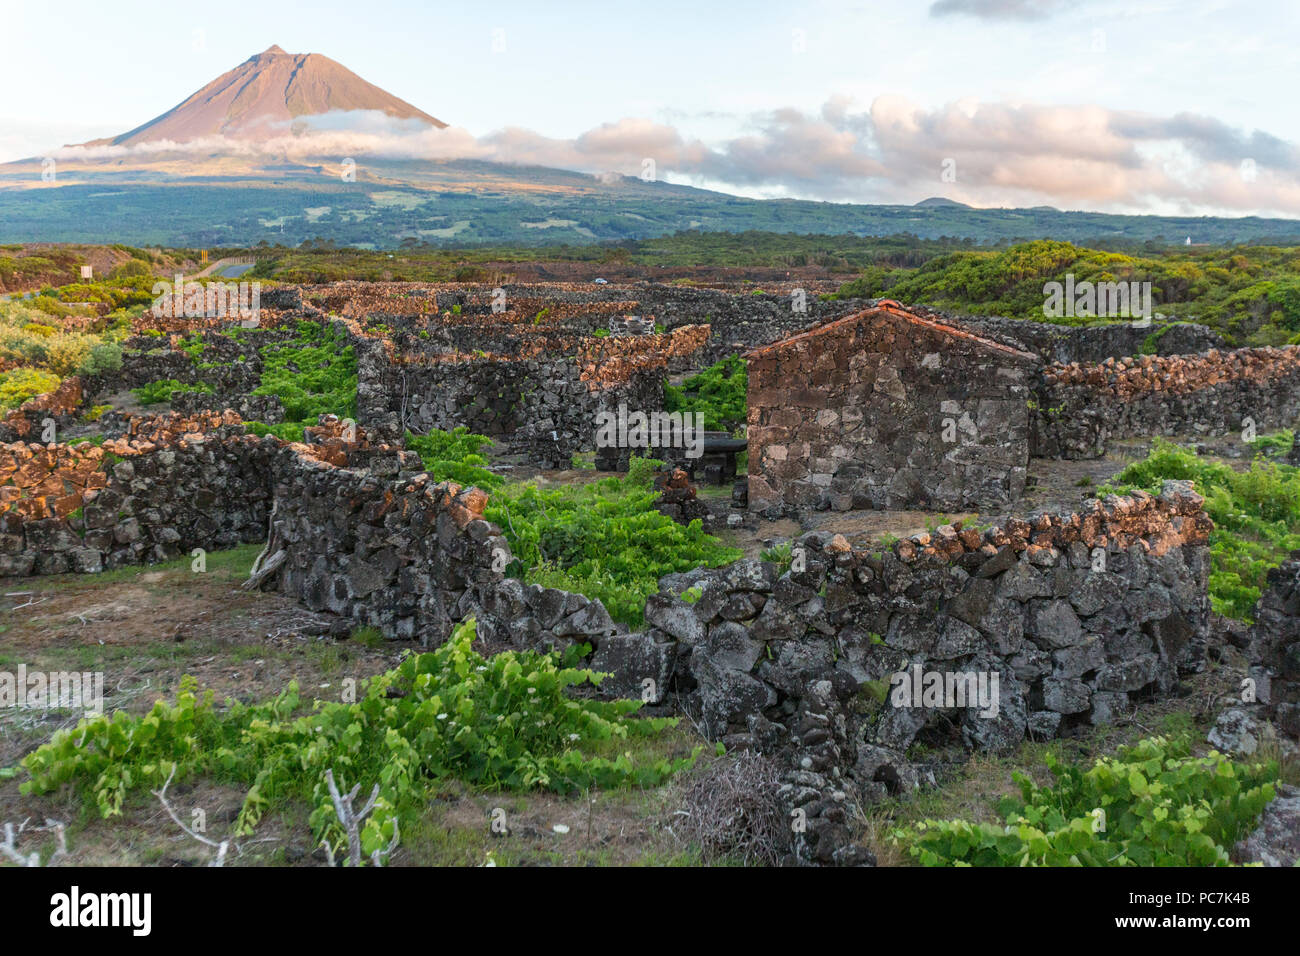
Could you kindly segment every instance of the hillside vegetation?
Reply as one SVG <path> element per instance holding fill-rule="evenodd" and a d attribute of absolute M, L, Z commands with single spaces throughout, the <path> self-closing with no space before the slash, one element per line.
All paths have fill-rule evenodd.
<path fill-rule="evenodd" d="M 1151 282 L 1154 308 L 1170 318 L 1207 324 L 1238 345 L 1277 345 L 1289 342 L 1300 333 L 1300 247 L 1192 248 L 1140 254 L 1078 247 L 1068 242 L 1034 241 L 999 250 L 963 250 L 936 255 L 918 267 L 875 265 L 839 289 L 838 297 L 890 297 L 907 304 L 923 304 L 964 313 L 1044 320 L 1045 282 L 1064 282 L 1069 274 L 1078 282 Z"/>

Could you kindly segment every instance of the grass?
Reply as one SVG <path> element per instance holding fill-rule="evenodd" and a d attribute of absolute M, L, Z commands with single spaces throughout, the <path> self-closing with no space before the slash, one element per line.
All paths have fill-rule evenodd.
<path fill-rule="evenodd" d="M 101 585 L 131 583 L 147 578 L 151 584 L 159 581 L 158 575 L 172 575 L 178 572 L 185 572 L 182 576 L 196 574 L 191 569 L 193 557 L 185 556 L 154 564 L 142 566 L 133 565 L 101 572 L 92 576 L 72 574 L 47 576 L 30 580 L 29 586 L 40 593 L 88 587 L 97 588 Z M 264 546 L 258 542 L 229 549 L 206 552 L 206 569 L 203 573 L 222 580 L 242 580 L 246 579 L 254 561 Z"/>

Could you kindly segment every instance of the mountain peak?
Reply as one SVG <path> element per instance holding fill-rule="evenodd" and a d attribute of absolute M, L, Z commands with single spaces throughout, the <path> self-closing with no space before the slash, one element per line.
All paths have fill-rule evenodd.
<path fill-rule="evenodd" d="M 213 136 L 254 142 L 284 135 L 295 119 L 337 111 L 379 111 L 395 119 L 419 121 L 436 128 L 445 128 L 447 124 L 365 80 L 335 61 L 321 54 L 288 54 L 276 44 L 207 84 L 173 109 L 120 136 L 93 141 L 84 145 L 132 145 L 163 141 L 182 143 Z"/>

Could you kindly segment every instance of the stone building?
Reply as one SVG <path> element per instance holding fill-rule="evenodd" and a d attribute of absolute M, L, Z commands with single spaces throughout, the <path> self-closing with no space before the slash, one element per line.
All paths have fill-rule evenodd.
<path fill-rule="evenodd" d="M 1037 359 L 1030 354 L 919 315 L 887 299 L 869 308 L 748 353 L 749 499 L 752 509 L 788 505 L 832 508 L 837 510 L 922 508 L 948 511 L 999 509 L 1014 501 L 1024 489 L 1029 451 L 1029 407 Z"/>

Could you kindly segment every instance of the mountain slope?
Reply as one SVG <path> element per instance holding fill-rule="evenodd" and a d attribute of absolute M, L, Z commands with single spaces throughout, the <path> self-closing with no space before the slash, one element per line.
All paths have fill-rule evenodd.
<path fill-rule="evenodd" d="M 379 110 L 393 118 L 417 120 L 441 129 L 448 125 L 365 80 L 332 59 L 318 54 L 290 54 L 275 45 L 207 84 L 176 107 L 145 124 L 119 136 L 92 141 L 87 146 L 112 145 L 125 146 L 164 141 L 180 143 L 215 135 L 250 141 L 285 131 L 299 117 L 317 115 L 337 110 Z"/>

